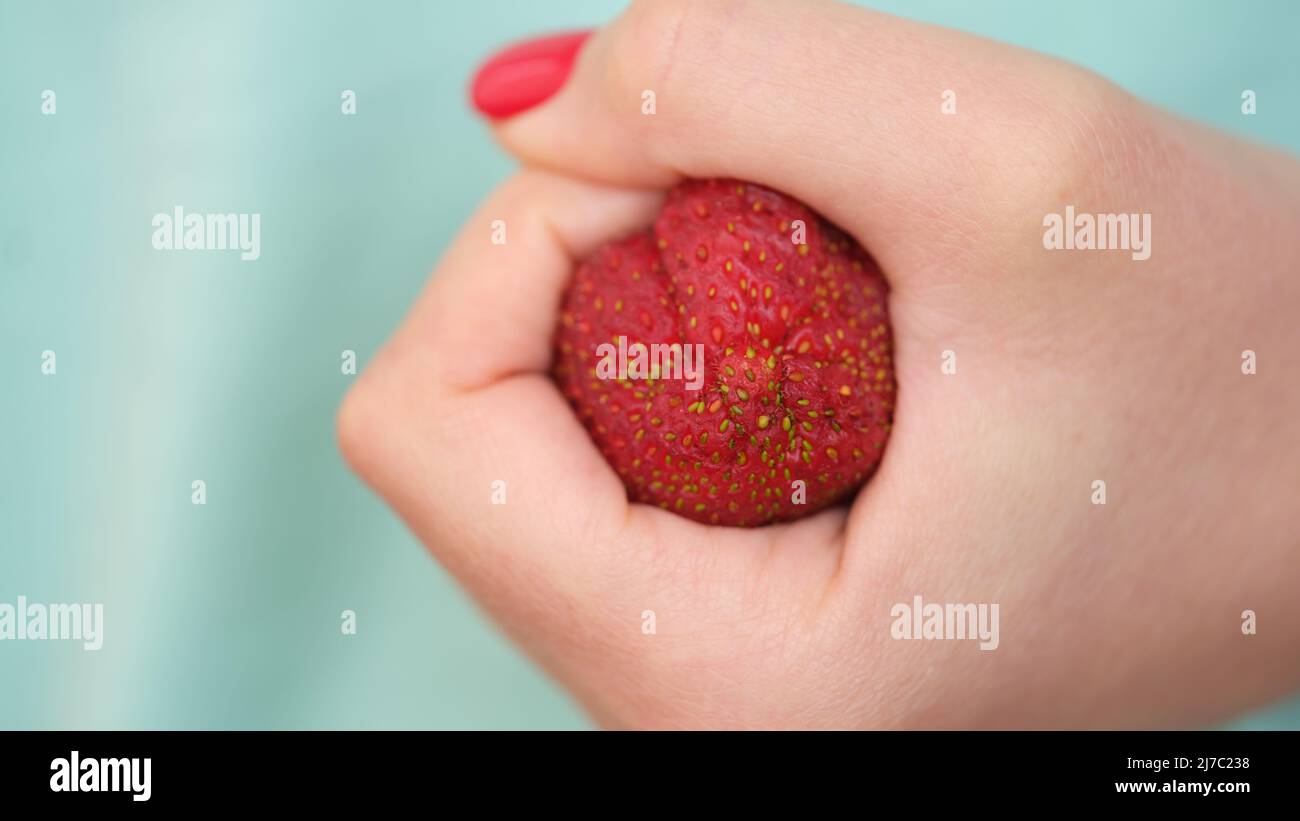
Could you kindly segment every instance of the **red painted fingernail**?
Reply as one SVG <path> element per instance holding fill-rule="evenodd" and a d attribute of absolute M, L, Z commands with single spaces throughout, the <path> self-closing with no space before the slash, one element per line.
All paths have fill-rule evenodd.
<path fill-rule="evenodd" d="M 538 105 L 556 93 L 566 81 L 581 45 L 592 32 L 582 31 L 541 37 L 511 46 L 494 55 L 481 66 L 471 84 L 471 99 L 475 108 L 485 116 L 496 119 L 508 117 Z"/>

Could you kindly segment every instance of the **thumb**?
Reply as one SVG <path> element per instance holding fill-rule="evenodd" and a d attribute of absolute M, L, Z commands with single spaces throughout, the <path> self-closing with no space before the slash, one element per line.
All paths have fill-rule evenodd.
<path fill-rule="evenodd" d="M 518 46 L 485 65 L 474 81 L 474 103 L 492 118 L 500 142 L 526 162 L 601 182 L 636 187 L 665 187 L 680 177 L 739 177 L 776 188 L 806 201 L 867 245 L 891 277 L 968 256 L 973 232 L 988 224 L 1001 226 L 995 239 L 1032 249 L 1041 230 L 1042 202 L 1060 196 L 1060 179 L 1084 181 L 1106 152 L 1102 131 L 1114 124 L 1113 107 L 1122 94 L 1081 70 L 1033 53 L 947 30 L 835 3 L 795 0 L 749 3 L 702 0 L 637 2 L 619 19 L 588 37 L 548 38 L 564 59 L 540 62 L 530 45 Z M 489 103 L 510 88 L 525 95 L 504 108 Z M 1008 236 L 1006 227 L 1024 221 L 1024 232 Z M 989 237 L 979 236 L 980 248 L 990 251 Z"/>

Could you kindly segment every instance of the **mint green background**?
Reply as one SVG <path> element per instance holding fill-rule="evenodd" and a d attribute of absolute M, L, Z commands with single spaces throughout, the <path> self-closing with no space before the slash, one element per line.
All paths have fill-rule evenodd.
<path fill-rule="evenodd" d="M 619 4 L 603 2 L 373 2 L 0 2 L 0 601 L 103 602 L 107 643 L 97 654 L 60 642 L 0 642 L 0 728 L 573 728 L 587 726 L 579 710 L 502 640 L 391 514 L 344 469 L 331 436 L 334 410 L 351 378 L 339 374 L 340 351 L 354 348 L 363 366 L 396 324 L 469 209 L 512 168 L 464 104 L 464 84 L 477 60 L 503 41 L 543 30 L 600 24 Z M 1300 149 L 1299 4 L 1280 2 L 890 3 L 882 7 L 1061 55 L 1102 72 L 1147 98 L 1236 132 Z M 150 218 L 178 203 L 193 212 L 261 212 L 262 258 L 241 264 L 236 253 L 174 254 L 152 251 Z M 1300 701 L 1251 718 L 1248 725 L 1300 727 Z M 340 636 L 339 612 L 358 611 L 359 636 Z M 1239 115 L 1242 88 L 1259 93 L 1259 115 Z M 358 115 L 339 115 L 341 89 L 357 91 Z M 208 505 L 190 504 L 190 482 L 207 481 Z M 40 93 L 57 91 L 57 116 L 40 115 Z M 58 376 L 41 376 L 40 354 L 57 352 Z"/>

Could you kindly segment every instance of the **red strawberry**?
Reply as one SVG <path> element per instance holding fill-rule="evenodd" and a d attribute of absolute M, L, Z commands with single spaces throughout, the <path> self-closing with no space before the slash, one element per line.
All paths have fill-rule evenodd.
<path fill-rule="evenodd" d="M 671 190 L 652 229 L 604 247 L 580 265 L 564 297 L 556 343 L 555 378 L 605 457 L 624 480 L 631 500 L 655 504 L 701 522 L 745 526 L 792 519 L 823 508 L 851 494 L 877 467 L 890 428 L 895 395 L 886 283 L 867 252 L 801 203 L 765 188 L 729 179 L 686 182 Z M 662 352 L 646 373 L 614 371 L 621 339 L 635 361 L 636 343 L 703 350 L 702 385 L 694 391 L 681 370 L 690 360 Z M 805 499 L 799 505 L 796 481 L 804 483 Z"/>

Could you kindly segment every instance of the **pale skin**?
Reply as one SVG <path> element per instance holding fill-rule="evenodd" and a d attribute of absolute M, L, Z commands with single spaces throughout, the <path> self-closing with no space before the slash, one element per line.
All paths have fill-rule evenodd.
<path fill-rule="evenodd" d="M 1300 687 L 1300 319 L 1300 163 L 1157 110 L 1084 70 L 1001 44 L 853 8 L 792 0 L 763 3 L 672 1 L 638 4 L 589 39 L 567 84 L 552 100 L 496 126 L 498 140 L 525 165 L 467 223 L 401 327 L 348 394 L 338 422 L 344 456 L 493 617 L 605 727 L 1189 727 L 1219 721 Z M 558 299 L 577 258 L 652 219 L 662 189 L 685 176 L 751 179 L 801 198 L 858 238 L 876 256 L 890 283 L 899 390 L 895 426 L 879 471 L 850 507 L 763 529 L 712 528 L 627 500 L 623 488 L 547 376 Z M 985 653 L 972 641 L 902 641 L 891 638 L 891 606 L 918 595 L 935 602 L 998 602 L 1001 646 Z M 1044 250 L 1044 214 L 1077 211 L 1151 213 L 1152 257 L 1139 263 L 1128 252 Z M 494 219 L 507 221 L 507 244 L 489 242 Z M 506 481 L 507 504 L 491 505 L 491 483 Z M 1242 635 L 1242 611 L 1257 613 L 1257 634 Z M 1245 349 L 1257 352 L 1257 374 L 1241 373 Z M 656 114 L 641 114 L 643 90 L 656 92 Z M 957 114 L 940 113 L 947 89 L 956 93 Z M 1093 504 L 1095 480 L 1106 482 L 1106 505 Z M 955 353 L 956 373 L 943 373 L 944 351 Z M 654 611 L 655 633 L 643 633 L 643 612 Z"/>

